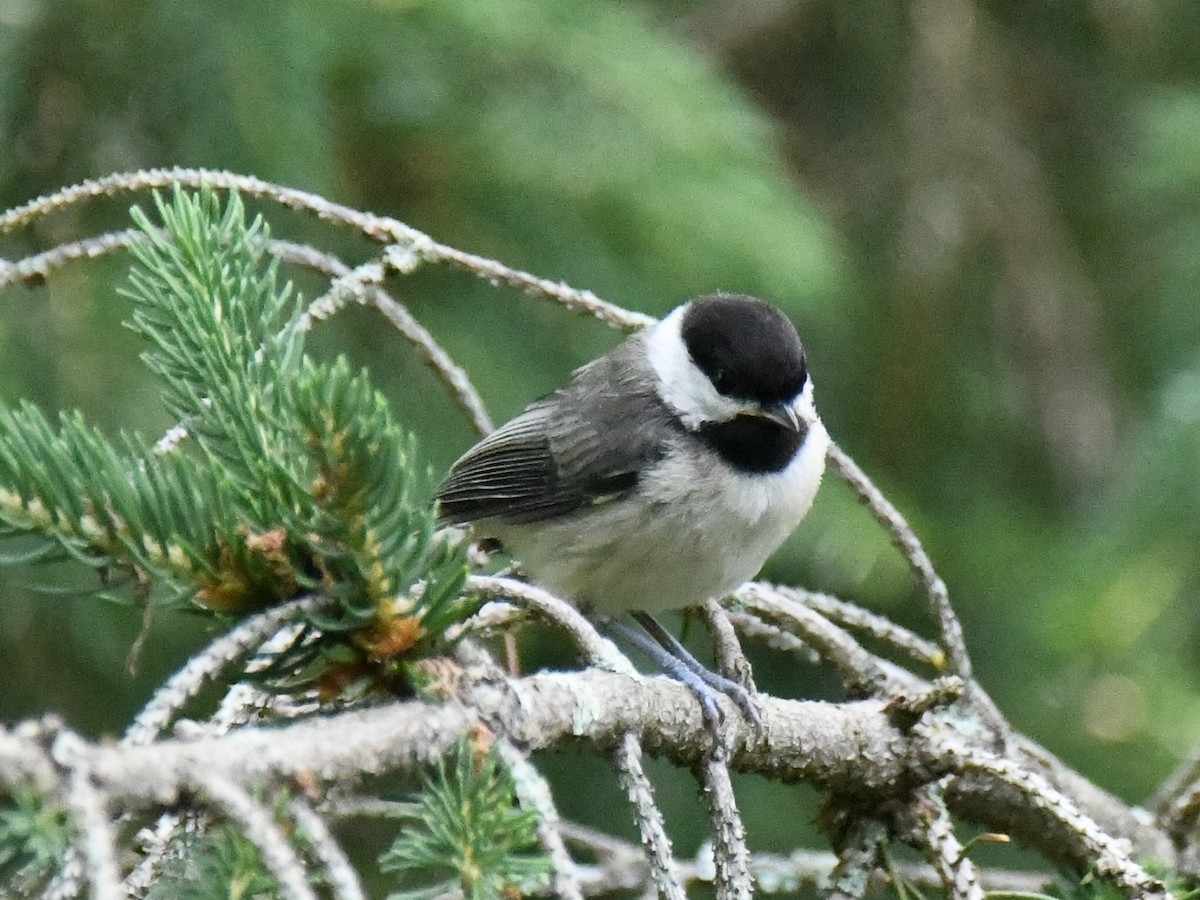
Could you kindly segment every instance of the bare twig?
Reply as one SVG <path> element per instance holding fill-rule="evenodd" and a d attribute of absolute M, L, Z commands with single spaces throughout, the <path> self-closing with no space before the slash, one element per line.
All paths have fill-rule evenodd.
<path fill-rule="evenodd" d="M 765 621 L 756 615 L 741 609 L 731 609 L 726 611 L 731 622 L 742 636 L 762 641 L 771 648 L 784 652 L 797 654 L 811 665 L 820 665 L 821 655 L 801 639 L 792 633 Z"/>
<path fill-rule="evenodd" d="M 430 240 L 428 244 L 419 245 L 419 255 L 425 260 L 432 262 L 444 262 L 468 272 L 493 284 L 500 284 L 520 290 L 529 295 L 551 300 L 571 311 L 584 313 L 598 319 L 612 327 L 629 332 L 650 326 L 656 321 L 653 317 L 627 310 L 596 297 L 591 291 L 579 291 L 561 282 L 553 282 L 507 266 L 494 260 L 461 251 Z M 408 272 L 408 257 L 400 257 L 396 265 L 399 271 Z M 397 246 L 404 247 L 403 241 L 396 241 Z"/>
<path fill-rule="evenodd" d="M 941 629 L 943 646 L 953 673 L 968 681 L 972 679 L 972 669 L 960 623 L 950 604 L 946 585 L 936 572 L 931 561 L 916 535 L 902 515 L 870 480 L 865 473 L 835 442 L 830 442 L 828 459 L 833 468 L 858 494 L 874 517 L 892 537 L 915 573 L 930 602 Z"/>
<path fill-rule="evenodd" d="M 168 859 L 174 858 L 183 851 L 176 840 L 180 826 L 202 817 L 199 813 L 184 819 L 174 813 L 163 813 L 155 822 L 153 826 L 145 828 L 138 832 L 136 839 L 142 857 L 136 866 L 126 876 L 122 886 L 127 896 L 135 897 L 143 896 L 154 882 Z"/>
<path fill-rule="evenodd" d="M 373 306 L 391 322 L 447 387 L 456 403 L 468 416 L 475 430 L 481 434 L 491 432 L 493 425 L 480 396 L 467 375 L 423 326 L 382 287 L 384 272 L 382 264 L 376 259 L 353 270 L 334 255 L 307 245 L 273 239 L 267 242 L 268 252 L 285 262 L 306 267 L 336 280 L 329 290 L 310 304 L 305 316 L 307 322 L 326 319 L 345 303 L 351 301 Z M 11 285 L 44 280 L 54 271 L 74 261 L 97 258 L 128 247 L 130 242 L 141 239 L 141 231 L 129 229 L 71 242 L 14 262 L 0 261 L 0 289 Z M 159 453 L 171 449 L 186 437 L 186 426 L 177 425 L 167 439 L 160 441 Z"/>
<path fill-rule="evenodd" d="M 286 207 L 312 213 L 326 221 L 353 228 L 376 240 L 390 244 L 393 230 L 385 219 L 331 202 L 316 194 L 275 185 L 257 178 L 224 171 L 175 167 L 116 173 L 97 179 L 91 179 L 35 199 L 0 215 L 0 234 L 12 232 L 61 210 L 90 202 L 95 199 L 169 188 L 176 184 L 194 189 L 207 185 L 222 190 L 236 190 L 245 195 L 267 198 Z"/>
<path fill-rule="evenodd" d="M 828 594 L 773 584 L 772 589 L 809 607 L 831 621 L 843 626 L 859 630 L 891 647 L 898 649 L 916 661 L 940 671 L 945 667 L 945 652 L 933 643 L 877 614 Z"/>
<path fill-rule="evenodd" d="M 618 742 L 614 758 L 620 782 L 630 802 L 641 833 L 652 879 L 663 897 L 685 899 L 661 815 L 653 799 L 653 789 L 642 767 L 640 742 L 634 734 L 626 733 Z M 535 610 L 563 628 L 571 635 L 590 663 L 638 677 L 630 662 L 573 607 L 543 590 L 511 579 L 488 576 L 470 576 L 463 590 L 484 592 Z"/>
<path fill-rule="evenodd" d="M 27 783 L 43 794 L 53 793 L 58 783 L 58 774 L 49 755 L 41 745 L 45 737 L 44 729 L 39 722 L 22 723 L 11 731 L 0 727 L 0 783 L 11 788 Z"/>
<path fill-rule="evenodd" d="M 805 643 L 817 652 L 837 670 L 849 688 L 857 692 L 878 696 L 888 695 L 901 687 L 892 670 L 867 651 L 845 631 L 818 614 L 807 606 L 762 583 L 749 583 L 738 589 L 733 596 L 734 601 L 789 630 L 794 629 Z"/>
<path fill-rule="evenodd" d="M 654 800 L 652 787 L 641 763 L 642 749 L 636 736 L 627 732 L 618 743 L 615 755 L 619 782 L 634 810 L 646 858 L 650 868 L 650 879 L 664 900 L 686 900 L 686 895 L 660 810 Z"/>
<path fill-rule="evenodd" d="M 709 600 L 700 608 L 714 642 L 714 654 L 718 670 L 741 685 L 753 694 L 757 692 L 750 664 L 743 652 L 731 619 L 726 610 L 716 600 Z"/>
<path fill-rule="evenodd" d="M 700 779 L 703 785 L 712 825 L 716 893 L 719 900 L 751 900 L 754 886 L 750 868 L 750 855 L 746 842 L 745 831 L 733 790 L 730 773 L 722 750 L 718 744 L 718 749 L 703 761 Z"/>
<path fill-rule="evenodd" d="M 190 775 L 191 786 L 207 802 L 238 825 L 240 830 L 259 850 L 263 863 L 275 879 L 285 900 L 317 900 L 317 895 L 312 889 L 303 863 L 273 816 L 238 783 L 214 771 L 196 771 Z"/>
<path fill-rule="evenodd" d="M 91 896 L 97 900 L 122 900 L 122 891 L 116 855 L 116 835 L 104 795 L 92 784 L 86 765 L 74 765 L 64 798 L 79 830 L 81 854 L 87 878 L 91 886 Z"/>
<path fill-rule="evenodd" d="M 364 900 L 365 896 L 358 875 L 341 847 L 334 838 L 323 819 L 306 803 L 294 797 L 289 804 L 289 812 L 313 853 L 320 861 L 325 873 L 327 883 L 331 889 L 335 900 Z"/>
<path fill-rule="evenodd" d="M 13 262 L 0 260 L 0 289 L 16 284 L 32 285 L 41 283 L 55 271 L 75 261 L 98 258 L 127 247 L 132 240 L 138 240 L 141 233 L 135 229 L 122 230 L 59 245 L 48 250 Z"/>
<path fill-rule="evenodd" d="M 397 220 L 360 211 L 330 201 L 318 195 L 269 183 L 257 178 L 224 171 L 176 167 L 113 174 L 99 179 L 89 180 L 36 199 L 0 215 L 0 234 L 14 231 L 55 212 L 100 198 L 167 188 L 176 185 L 194 189 L 205 186 L 223 190 L 236 190 L 243 194 L 267 199 L 289 208 L 311 213 L 334 224 L 351 228 L 387 246 L 386 263 L 402 273 L 409 273 L 423 262 L 447 264 L 494 284 L 502 284 L 559 304 L 573 311 L 583 312 L 622 330 L 631 331 L 654 323 L 654 318 L 628 311 L 600 299 L 589 291 L 581 291 L 519 271 L 492 260 L 442 245 L 425 234 Z"/>
<path fill-rule="evenodd" d="M 419 353 L 422 359 L 447 387 L 457 404 L 468 416 L 477 432 L 485 435 L 494 427 L 479 394 L 465 372 L 440 345 L 428 330 L 385 290 L 382 285 L 386 273 L 381 262 L 372 261 L 351 269 L 335 257 L 307 246 L 272 241 L 272 251 L 282 259 L 306 265 L 334 278 L 334 282 L 326 293 L 312 302 L 305 314 L 306 328 L 315 321 L 327 319 L 348 302 L 374 306 Z"/>
<path fill-rule="evenodd" d="M 122 893 L 116 854 L 117 839 L 115 828 L 108 810 L 109 798 L 96 785 L 92 779 L 86 743 L 74 733 L 60 729 L 54 738 L 51 751 L 52 758 L 66 773 L 66 784 L 58 793 L 73 819 L 79 834 L 77 841 L 69 850 L 59 871 L 43 895 L 48 898 L 74 898 L 82 892 L 84 878 L 91 886 L 91 895 L 99 900 L 120 900 Z"/>
<path fill-rule="evenodd" d="M 985 894 L 976 865 L 966 855 L 965 849 L 955 834 L 953 823 L 938 790 L 932 786 L 918 791 L 914 800 L 900 811 L 896 818 L 898 827 L 905 839 L 918 848 L 938 873 L 951 900 L 984 900 Z"/>
<path fill-rule="evenodd" d="M 850 821 L 842 836 L 836 863 L 830 874 L 830 887 L 827 900 L 861 900 L 867 893 L 873 874 L 880 865 L 882 848 L 886 845 L 889 835 L 886 825 L 878 819 L 859 816 Z"/>
<path fill-rule="evenodd" d="M 552 895 L 567 900 L 583 900 L 577 868 L 566 847 L 561 829 L 561 821 L 548 784 L 545 779 L 528 758 L 526 754 L 504 737 L 496 741 L 496 750 L 513 779 L 517 796 L 522 808 L 536 811 L 538 819 L 537 828 L 540 841 L 552 864 Z"/>
<path fill-rule="evenodd" d="M 1021 792 L 1031 807 L 1040 810 L 1061 824 L 1087 853 L 1098 873 L 1111 879 L 1131 897 L 1150 897 L 1168 900 L 1173 896 L 1161 881 L 1151 875 L 1131 858 L 1128 842 L 1115 839 L 1101 828 L 1094 818 L 1082 811 L 1073 800 L 1054 787 L 1049 780 L 1039 773 L 1026 770 L 1010 760 L 981 748 L 968 745 L 949 729 L 920 726 L 917 730 L 928 739 L 923 751 L 938 755 L 940 765 L 951 763 L 954 771 L 963 774 L 984 773 L 999 780 Z"/>
<path fill-rule="evenodd" d="M 612 642 L 602 636 L 588 620 L 571 605 L 540 588 L 514 579 L 494 576 L 474 575 L 468 577 L 463 589 L 465 593 L 478 593 L 506 600 L 524 608 L 532 609 L 567 632 L 589 661 L 613 672 L 636 675 L 633 665 L 620 653 Z"/>
<path fill-rule="evenodd" d="M 201 690 L 234 666 L 242 663 L 285 624 L 316 611 L 328 601 L 324 597 L 308 596 L 276 606 L 243 621 L 230 631 L 208 645 L 160 688 L 129 726 L 123 739 L 126 744 L 146 744 L 157 738 L 175 717 Z"/>
<path fill-rule="evenodd" d="M 341 264 L 328 289 L 309 303 L 299 319 L 299 328 L 304 331 L 310 330 L 315 323 L 327 320 L 351 303 L 364 303 L 370 291 L 380 285 L 385 277 L 385 270 L 381 261 L 372 259 L 351 269 Z"/>
<path fill-rule="evenodd" d="M 429 366 L 449 389 L 458 406 L 466 413 L 476 431 L 482 435 L 489 433 L 494 426 L 481 397 L 464 370 L 459 366 L 424 327 L 411 314 L 408 310 L 380 288 L 376 288 L 369 293 L 370 302 L 418 351 Z"/>

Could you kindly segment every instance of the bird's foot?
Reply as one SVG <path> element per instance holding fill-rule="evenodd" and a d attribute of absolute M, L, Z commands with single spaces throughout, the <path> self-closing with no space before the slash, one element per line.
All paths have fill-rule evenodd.
<path fill-rule="evenodd" d="M 609 627 L 644 653 L 667 674 L 688 688 L 697 698 L 701 706 L 702 717 L 708 731 L 713 734 L 717 747 L 727 751 L 731 735 L 727 731 L 724 713 L 719 702 L 719 695 L 724 695 L 734 702 L 758 737 L 763 733 L 763 723 L 760 711 L 752 693 L 739 683 L 704 666 L 672 635 L 647 613 L 633 613 L 633 617 L 646 631 L 639 631 L 614 620 L 608 622 Z"/>

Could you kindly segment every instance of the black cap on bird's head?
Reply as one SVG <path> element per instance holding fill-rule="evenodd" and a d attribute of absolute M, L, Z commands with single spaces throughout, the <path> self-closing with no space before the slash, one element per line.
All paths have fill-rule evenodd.
<path fill-rule="evenodd" d="M 807 378 L 805 354 L 794 325 L 787 317 L 772 305 L 745 295 L 717 294 L 696 298 L 686 307 L 680 329 L 680 335 L 693 362 L 723 396 L 768 407 L 789 403 L 802 392 Z"/>

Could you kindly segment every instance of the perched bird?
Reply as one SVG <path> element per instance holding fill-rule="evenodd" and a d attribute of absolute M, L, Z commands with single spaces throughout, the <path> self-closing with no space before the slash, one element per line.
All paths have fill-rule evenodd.
<path fill-rule="evenodd" d="M 776 307 L 744 295 L 717 294 L 693 299 L 607 354 L 578 369 L 569 384 L 538 401 L 468 450 L 454 465 L 436 493 L 442 519 L 449 524 L 472 524 L 475 536 L 498 539 L 523 565 L 534 582 L 579 606 L 610 615 L 630 612 L 674 655 L 681 649 L 648 614 L 693 605 L 727 595 L 757 572 L 808 511 L 821 481 L 829 439 L 816 411 L 803 348 L 793 324 Z"/>

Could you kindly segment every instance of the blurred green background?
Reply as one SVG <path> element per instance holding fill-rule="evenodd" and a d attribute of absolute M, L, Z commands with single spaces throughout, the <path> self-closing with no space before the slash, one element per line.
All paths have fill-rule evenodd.
<path fill-rule="evenodd" d="M 761 294 L 787 309 L 807 342 L 821 410 L 830 430 L 913 521 L 950 587 L 983 681 L 1018 726 L 1122 797 L 1139 801 L 1200 733 L 1200 6 L 1193 1 L 1025 0 L 429 0 L 297 2 L 0 0 L 0 208 L 108 171 L 177 164 L 228 168 L 402 219 L 445 242 L 659 315 L 692 294 L 720 289 Z M 0 577 L 0 720 L 56 710 L 89 734 L 118 732 L 152 687 L 210 633 L 205 619 L 160 613 L 135 676 L 124 668 L 141 612 L 31 585 L 92 586 L 88 574 L 16 569 Z M 50 409 L 80 407 L 97 422 L 157 436 L 167 425 L 122 319 L 121 260 L 72 265 L 43 286 L 0 294 L 0 401 L 30 397 Z M 500 420 L 619 339 L 600 325 L 459 274 L 426 270 L 393 288 L 471 372 Z M 808 521 L 769 566 L 769 577 L 835 592 L 928 631 L 928 620 L 902 563 L 842 485 L 829 481 Z M 317 335 L 321 350 L 345 350 L 375 373 L 441 471 L 472 441 L 469 427 L 398 337 L 365 310 L 350 310 Z M 7 259 L 126 223 L 127 199 L 57 215 L 0 243 Z M 270 209 L 274 230 L 362 261 L 371 247 L 354 236 Z M 770 820 L 750 812 L 751 837 L 776 848 L 795 842 L 776 786 L 745 782 L 746 798 L 773 798 Z M 763 656 L 761 682 L 780 693 L 829 695 L 829 684 L 791 662 Z M 694 848 L 693 786 L 661 772 L 679 805 L 668 816 Z M 569 752 L 547 761 L 566 778 L 604 779 L 604 764 Z M 602 804 L 582 792 L 567 812 Z M 321 287 L 296 273 L 306 297 Z"/>

